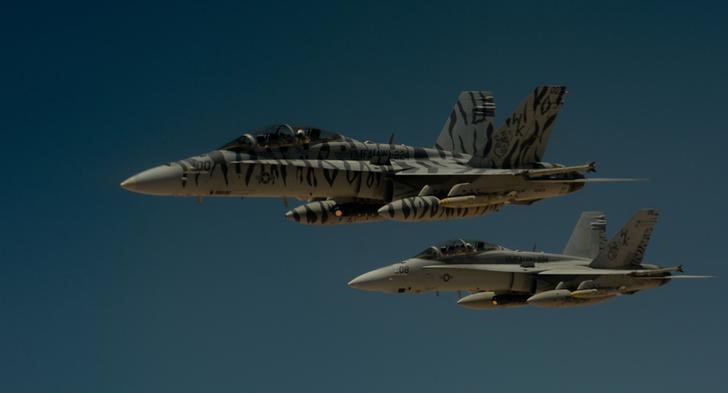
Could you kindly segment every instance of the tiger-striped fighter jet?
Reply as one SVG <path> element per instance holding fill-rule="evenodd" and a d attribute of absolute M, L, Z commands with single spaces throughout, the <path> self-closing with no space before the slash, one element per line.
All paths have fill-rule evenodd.
<path fill-rule="evenodd" d="M 567 166 L 543 162 L 542 157 L 566 91 L 563 86 L 539 86 L 499 128 L 493 126 L 495 107 L 493 96 L 488 91 L 469 91 L 461 93 L 433 148 L 417 148 L 393 143 L 383 144 L 361 141 L 313 127 L 283 124 L 249 132 L 211 152 L 152 168 L 133 176 L 121 183 L 122 188 L 143 194 L 203 197 L 223 196 L 278 197 L 295 197 L 306 202 L 285 214 L 288 219 L 305 224 L 341 224 L 382 220 L 418 221 L 452 219 L 482 215 L 509 204 L 526 205 L 542 199 L 564 195 L 581 189 L 588 180 L 583 174 L 594 170 L 594 164 Z"/>
<path fill-rule="evenodd" d="M 707 276 L 674 275 L 683 271 L 681 266 L 663 267 L 641 263 L 658 215 L 657 210 L 644 209 L 637 212 L 625 226 L 607 243 L 605 235 L 606 220 L 602 212 L 586 212 L 581 215 L 562 254 L 517 251 L 481 241 L 469 240 L 448 241 L 428 248 L 413 258 L 360 275 L 349 282 L 349 286 L 358 289 L 391 293 L 419 293 L 437 291 L 468 291 L 472 293 L 459 299 L 458 305 L 475 309 L 490 309 L 530 305 L 545 307 L 569 307 L 599 303 L 623 294 L 630 294 L 660 286 L 676 278 L 703 278 Z"/>

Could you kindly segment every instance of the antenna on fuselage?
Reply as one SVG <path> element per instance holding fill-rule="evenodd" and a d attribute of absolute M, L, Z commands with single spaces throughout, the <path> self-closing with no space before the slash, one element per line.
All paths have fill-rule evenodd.
<path fill-rule="evenodd" d="M 393 145 L 394 143 L 395 138 L 395 134 L 393 133 L 392 133 L 389 139 L 388 145 Z"/>

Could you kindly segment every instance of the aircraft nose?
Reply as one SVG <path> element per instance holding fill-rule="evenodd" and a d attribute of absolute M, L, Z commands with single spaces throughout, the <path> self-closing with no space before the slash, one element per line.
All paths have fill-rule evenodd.
<path fill-rule="evenodd" d="M 125 189 L 134 192 L 153 195 L 173 195 L 181 185 L 182 172 L 182 168 L 176 165 L 161 165 L 141 172 L 121 182 L 120 186 Z"/>
<path fill-rule="evenodd" d="M 388 291 L 392 279 L 384 267 L 382 268 L 365 273 L 358 276 L 351 280 L 347 285 L 351 287 L 357 289 L 371 291 Z"/>

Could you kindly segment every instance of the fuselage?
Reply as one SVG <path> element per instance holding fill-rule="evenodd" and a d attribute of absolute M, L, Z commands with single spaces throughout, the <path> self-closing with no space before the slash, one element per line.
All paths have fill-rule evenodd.
<path fill-rule="evenodd" d="M 506 172 L 487 175 L 468 165 L 473 156 L 438 149 L 363 142 L 335 134 L 326 138 L 311 140 L 306 136 L 294 136 L 292 127 L 283 124 L 272 134 L 246 135 L 216 150 L 149 169 L 131 177 L 122 183 L 122 188 L 150 195 L 205 197 L 292 197 L 309 202 L 290 211 L 286 216 L 293 221 L 311 224 L 336 224 L 390 219 L 408 221 L 434 220 L 475 216 L 494 211 L 505 204 L 529 204 L 542 199 L 568 194 L 583 187 L 583 183 L 570 180 L 584 177 L 577 173 L 552 176 L 536 180 Z M 475 203 L 456 205 L 440 205 L 440 199 L 451 196 L 453 187 L 467 185 L 471 198 L 479 198 Z M 280 127 L 291 130 L 285 137 L 278 134 Z M 306 128 L 305 135 L 321 130 Z M 545 163 L 535 163 L 534 167 L 553 166 Z"/>
<path fill-rule="evenodd" d="M 465 165 L 471 156 L 431 149 L 363 142 L 349 140 L 340 142 L 324 142 L 319 144 L 270 148 L 257 148 L 252 151 L 235 151 L 220 149 L 149 169 L 127 179 L 125 184 L 130 190 L 153 195 L 172 196 L 199 196 L 298 197 L 303 199 L 320 198 L 354 198 L 390 201 L 394 191 L 391 184 L 387 184 L 386 177 L 403 167 L 393 164 L 391 160 L 406 160 L 409 167 L 424 163 L 423 167 L 435 167 L 439 165 Z M 163 176 L 154 175 L 162 172 Z"/>
<path fill-rule="evenodd" d="M 619 294 L 628 294 L 662 285 L 669 281 L 665 275 L 650 277 L 629 275 L 601 274 L 595 270 L 593 275 L 588 273 L 592 259 L 559 254 L 510 250 L 497 246 L 479 250 L 452 249 L 450 244 L 447 248 L 433 247 L 415 257 L 365 273 L 351 280 L 349 285 L 354 288 L 369 291 L 389 293 L 419 293 L 452 291 L 491 294 L 489 298 L 505 297 L 515 305 L 525 305 L 528 299 L 537 294 L 552 292 L 556 289 L 568 292 L 590 290 L 600 295 L 578 300 L 568 297 L 572 305 L 591 304 L 611 298 Z M 575 268 L 580 274 L 540 275 L 539 272 L 561 270 L 565 272 L 573 272 Z M 643 265 L 644 272 L 655 271 L 658 267 L 651 265 Z M 480 303 L 477 308 L 492 308 L 489 303 L 484 306 Z"/>

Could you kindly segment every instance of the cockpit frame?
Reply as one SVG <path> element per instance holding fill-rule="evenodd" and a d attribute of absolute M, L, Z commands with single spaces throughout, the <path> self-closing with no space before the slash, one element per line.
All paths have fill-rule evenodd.
<path fill-rule="evenodd" d="M 286 147 L 300 145 L 333 141 L 344 141 L 343 135 L 326 131 L 319 128 L 299 125 L 279 124 L 275 124 L 257 129 L 243 135 L 227 143 L 219 148 L 219 150 L 244 151 L 269 148 Z"/>
<path fill-rule="evenodd" d="M 468 240 L 459 239 L 455 240 L 449 240 L 429 247 L 416 255 L 415 258 L 424 259 L 431 259 L 435 260 L 455 256 L 478 254 L 492 251 L 503 250 L 503 247 L 493 244 L 478 240 Z"/>

